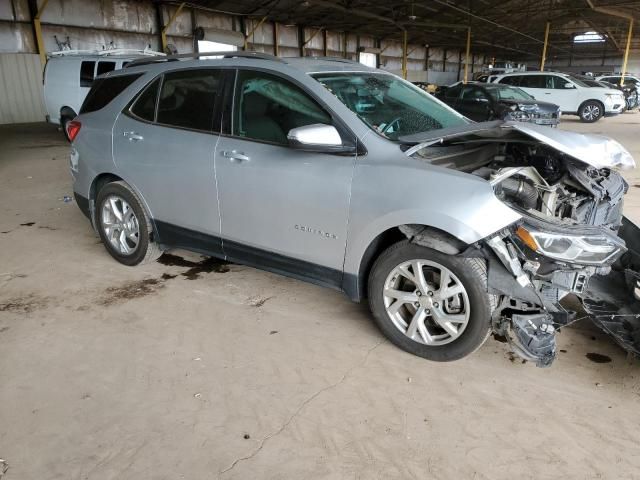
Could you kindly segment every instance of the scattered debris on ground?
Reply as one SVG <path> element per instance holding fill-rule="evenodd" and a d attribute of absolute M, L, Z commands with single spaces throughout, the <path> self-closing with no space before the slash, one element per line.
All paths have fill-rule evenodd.
<path fill-rule="evenodd" d="M 258 308 L 262 307 L 265 303 L 273 297 L 267 297 L 255 296 L 253 297 L 249 297 L 247 300 L 248 305 L 252 306 L 253 307 Z"/>

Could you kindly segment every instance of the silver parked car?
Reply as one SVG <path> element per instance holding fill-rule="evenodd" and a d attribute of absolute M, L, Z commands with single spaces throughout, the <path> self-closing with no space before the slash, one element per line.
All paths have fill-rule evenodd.
<path fill-rule="evenodd" d="M 575 134 L 517 122 L 471 122 L 438 100 L 396 76 L 346 60 L 309 58 L 281 59 L 262 54 L 235 52 L 202 58 L 167 57 L 142 60 L 98 78 L 68 132 L 73 141 L 70 160 L 77 202 L 100 236 L 109 254 L 127 266 L 155 259 L 167 248 L 179 247 L 339 289 L 355 301 L 368 300 L 373 316 L 383 333 L 401 349 L 435 361 L 460 360 L 481 346 L 491 332 L 505 336 L 519 354 L 541 366 L 550 365 L 556 354 L 554 331 L 575 318 L 559 301 L 570 293 L 578 295 L 596 323 L 630 351 L 640 351 L 638 284 L 640 265 L 638 228 L 622 216 L 623 197 L 629 186 L 614 168 L 634 167 L 634 160 L 621 145 L 607 138 Z"/>

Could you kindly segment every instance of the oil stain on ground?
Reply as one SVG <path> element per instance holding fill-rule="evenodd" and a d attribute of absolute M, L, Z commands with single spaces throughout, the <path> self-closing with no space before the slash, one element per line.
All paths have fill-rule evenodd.
<path fill-rule="evenodd" d="M 164 265 L 169 266 L 188 267 L 188 270 L 180 274 L 182 276 L 189 280 L 194 280 L 200 278 L 201 273 L 209 273 L 213 272 L 220 273 L 225 273 L 229 271 L 228 262 L 223 261 L 212 257 L 206 258 L 199 262 L 194 262 L 176 255 L 165 253 L 158 260 L 158 262 Z"/>
<path fill-rule="evenodd" d="M 609 356 L 597 353 L 587 353 L 586 356 L 588 359 L 595 363 L 610 363 L 612 360 Z"/>
<path fill-rule="evenodd" d="M 30 227 L 36 224 L 34 223 L 36 222 L 28 222 L 24 223 L 21 223 L 20 226 L 25 226 Z"/>

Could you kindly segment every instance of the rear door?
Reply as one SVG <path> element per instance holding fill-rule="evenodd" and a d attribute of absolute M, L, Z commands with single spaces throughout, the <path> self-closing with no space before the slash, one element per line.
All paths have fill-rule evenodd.
<path fill-rule="evenodd" d="M 344 140 L 355 146 L 356 138 L 344 126 L 336 125 L 330 113 L 310 94 L 287 78 L 268 72 L 242 69 L 238 71 L 229 134 L 222 137 L 216 148 L 216 174 L 219 188 L 224 252 L 230 258 L 274 271 L 308 279 L 320 284 L 336 286 L 341 282 L 345 250 L 351 183 L 356 156 L 301 151 L 290 147 L 287 141 L 287 133 L 293 128 L 315 124 L 335 124 Z"/>
<path fill-rule="evenodd" d="M 150 82 L 118 118 L 113 130 L 114 160 L 125 180 L 133 185 L 145 200 L 159 231 L 161 240 L 176 246 L 188 247 L 214 253 L 220 252 L 220 221 L 213 164 L 214 151 L 219 138 L 220 118 L 214 114 L 221 89 L 223 75 L 221 70 L 198 68 L 168 72 Z"/>

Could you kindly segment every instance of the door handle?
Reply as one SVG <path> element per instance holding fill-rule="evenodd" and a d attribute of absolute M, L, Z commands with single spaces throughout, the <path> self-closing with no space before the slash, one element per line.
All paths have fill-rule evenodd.
<path fill-rule="evenodd" d="M 233 161 L 234 160 L 239 162 L 248 161 L 250 160 L 250 157 L 241 152 L 234 150 L 231 151 L 222 151 L 222 155 L 226 158 L 227 158 Z"/>
<path fill-rule="evenodd" d="M 131 141 L 140 141 L 144 139 L 144 137 L 140 135 L 133 131 L 129 131 L 127 132 L 123 132 L 123 136 L 128 138 Z"/>

